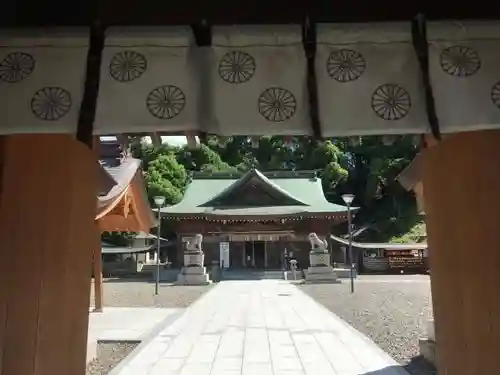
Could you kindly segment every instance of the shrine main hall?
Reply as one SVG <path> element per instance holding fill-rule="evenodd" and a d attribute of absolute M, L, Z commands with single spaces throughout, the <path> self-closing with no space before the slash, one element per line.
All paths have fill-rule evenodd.
<path fill-rule="evenodd" d="M 170 254 L 169 258 L 177 267 L 182 265 L 183 242 L 188 241 L 198 234 L 203 234 L 203 249 L 205 256 L 205 264 L 210 265 L 214 261 L 225 261 L 225 267 L 279 270 L 285 268 L 288 259 L 296 259 L 301 268 L 307 268 L 309 264 L 309 252 L 311 248 L 308 236 L 312 231 L 324 240 L 329 238 L 333 227 L 347 221 L 348 210 L 346 206 L 330 203 L 325 198 L 321 179 L 315 171 L 291 171 L 261 172 L 255 168 L 245 173 L 198 172 L 194 174 L 181 202 L 175 205 L 161 209 L 163 219 L 168 220 L 177 233 L 178 244 L 176 253 Z M 226 256 L 221 248 L 221 243 L 226 245 L 229 250 Z"/>

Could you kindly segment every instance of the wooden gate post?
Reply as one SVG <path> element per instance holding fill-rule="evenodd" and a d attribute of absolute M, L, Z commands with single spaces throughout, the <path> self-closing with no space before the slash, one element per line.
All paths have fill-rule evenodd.
<path fill-rule="evenodd" d="M 90 289 L 90 274 L 93 251 L 99 240 L 99 234 L 95 221 L 97 186 L 97 170 L 94 156 L 88 148 L 68 135 L 14 135 L 0 138 L 0 167 L 1 171 L 0 192 L 0 248 L 5 264 L 0 276 L 0 369 L 1 375 L 31 375 L 40 374 L 63 375 L 85 375 Z"/>
<path fill-rule="evenodd" d="M 434 310 L 438 374 L 443 375 L 495 375 L 499 373 L 498 358 L 500 349 L 500 130 L 453 134 L 444 138 L 441 142 L 425 151 L 422 171 L 430 261 L 432 292 Z"/>

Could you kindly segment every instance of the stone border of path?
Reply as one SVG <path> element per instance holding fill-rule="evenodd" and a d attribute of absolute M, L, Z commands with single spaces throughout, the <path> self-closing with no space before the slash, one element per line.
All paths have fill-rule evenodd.
<path fill-rule="evenodd" d="M 107 374 L 110 375 L 116 375 L 120 374 L 133 359 L 164 329 L 169 325 L 173 323 L 187 313 L 188 309 L 198 304 L 211 293 L 215 290 L 216 287 L 212 288 L 206 293 L 196 300 L 189 306 L 174 313 L 169 315 L 166 319 L 155 325 L 148 335 L 147 335 L 141 340 L 139 345 L 126 357 L 116 366 Z"/>
<path fill-rule="evenodd" d="M 107 344 L 122 343 L 139 344 L 143 341 L 163 328 L 167 319 L 173 315 L 178 316 L 183 313 L 186 309 L 176 308 L 158 308 L 136 307 L 107 307 L 104 312 L 90 312 L 89 319 L 89 329 L 87 341 L 87 364 L 96 359 L 99 354 L 99 344 Z"/>
<path fill-rule="evenodd" d="M 135 343 L 139 342 L 139 345 L 126 357 L 115 366 L 107 375 L 114 375 L 118 374 L 126 367 L 128 363 L 136 357 L 162 330 L 185 314 L 187 309 L 177 309 L 179 310 L 169 315 L 162 321 L 154 326 L 149 333 L 144 336 L 141 340 L 98 340 L 98 342 L 115 343 L 122 343 L 124 342 Z"/>

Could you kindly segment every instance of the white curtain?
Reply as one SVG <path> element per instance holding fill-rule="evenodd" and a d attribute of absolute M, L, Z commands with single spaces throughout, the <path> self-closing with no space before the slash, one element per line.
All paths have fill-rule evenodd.
<path fill-rule="evenodd" d="M 300 26 L 249 26 L 217 27 L 213 29 L 210 72 L 210 95 L 212 99 L 212 121 L 208 124 L 210 132 L 226 135 L 268 135 L 272 134 L 295 135 L 311 133 L 308 116 L 306 81 L 306 61 L 302 45 L 301 30 Z"/>
<path fill-rule="evenodd" d="M 96 117 L 94 128 L 97 134 L 109 134 L 125 132 L 146 132 L 150 131 L 179 132 L 198 129 L 197 72 L 193 69 L 192 54 L 194 41 L 189 27 L 170 27 L 168 28 L 112 28 L 107 31 L 101 67 L 100 87 Z"/>
<path fill-rule="evenodd" d="M 0 31 L 0 134 L 27 133 L 75 133 L 84 86 L 88 48 L 88 30 L 80 29 L 56 29 L 49 32 L 33 31 Z"/>
<path fill-rule="evenodd" d="M 437 112 L 442 132 L 452 132 L 498 128 L 500 124 L 500 24 L 496 22 L 431 22 L 428 26 L 428 36 L 430 52 L 430 63 L 432 84 Z"/>
<path fill-rule="evenodd" d="M 102 59 L 100 85 L 94 129 L 96 134 L 136 133 L 154 131 L 176 133 L 203 131 L 221 135 L 308 135 L 312 133 L 306 84 L 306 59 L 299 25 L 213 27 L 211 47 L 196 47 L 190 27 L 146 28 L 111 28 L 107 32 Z M 320 122 L 324 137 L 379 134 L 416 134 L 429 132 L 420 71 L 412 42 L 410 21 L 402 23 L 317 24 L 316 72 L 318 89 Z M 49 31 L 0 31 L 0 134 L 27 133 L 75 133 L 84 89 L 89 35 L 86 29 L 56 29 Z M 428 31 L 430 75 L 437 113 L 442 133 L 500 128 L 500 22 L 428 22 Z"/>
<path fill-rule="evenodd" d="M 317 41 L 316 69 L 318 84 L 320 118 L 323 134 L 327 137 L 336 136 L 384 134 L 423 133 L 428 131 L 419 66 L 413 47 L 410 22 L 404 23 L 370 24 L 318 24 Z"/>

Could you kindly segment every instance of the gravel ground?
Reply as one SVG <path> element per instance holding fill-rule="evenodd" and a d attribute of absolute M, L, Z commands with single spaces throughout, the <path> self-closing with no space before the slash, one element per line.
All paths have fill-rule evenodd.
<path fill-rule="evenodd" d="M 164 283 L 160 284 L 159 295 L 155 297 L 154 292 L 155 284 L 147 281 L 143 281 L 120 279 L 105 279 L 103 291 L 104 297 L 104 307 L 108 306 L 119 307 L 152 307 L 175 308 L 183 308 L 187 307 L 212 287 L 212 285 L 202 286 L 181 286 Z M 91 289 L 91 305 L 94 305 L 93 286 Z"/>
<path fill-rule="evenodd" d="M 90 362 L 87 366 L 86 375 L 107 375 L 113 368 L 136 348 L 138 344 L 136 343 L 99 343 L 97 351 L 97 358 Z"/>
<path fill-rule="evenodd" d="M 299 288 L 357 329 L 369 337 L 401 364 L 413 375 L 434 375 L 434 368 L 420 357 L 418 343 L 420 338 L 425 337 L 426 323 L 432 316 L 432 309 L 429 277 L 420 275 L 365 275 L 359 277 L 355 282 L 355 293 L 351 295 L 348 281 L 341 284 L 301 284 Z"/>

